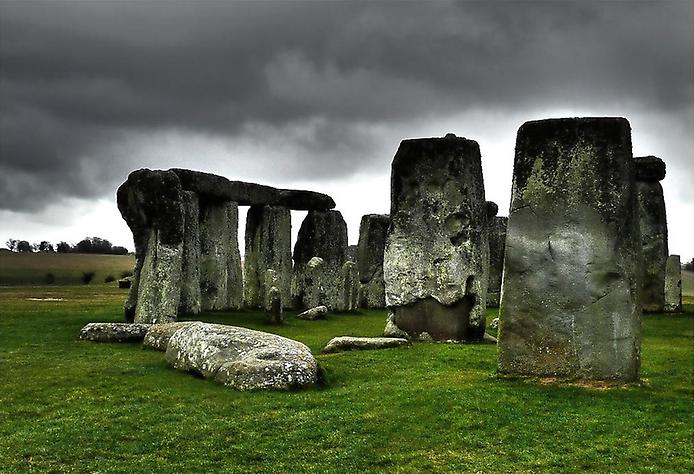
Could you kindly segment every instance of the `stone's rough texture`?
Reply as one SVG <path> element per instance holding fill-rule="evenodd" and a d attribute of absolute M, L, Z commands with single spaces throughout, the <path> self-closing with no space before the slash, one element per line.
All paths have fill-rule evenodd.
<path fill-rule="evenodd" d="M 175 332 L 169 341 L 166 353 L 166 359 L 174 368 L 199 374 L 206 378 L 240 390 L 267 389 L 285 389 L 308 386 L 317 383 L 318 367 L 316 361 L 308 347 L 299 342 L 276 335 L 243 328 L 214 324 L 196 323 Z"/>
<path fill-rule="evenodd" d="M 666 261 L 668 257 L 668 245 L 666 212 L 662 188 L 658 180 L 665 176 L 665 164 L 658 157 L 646 157 L 634 158 L 637 179 L 636 186 L 639 210 L 642 248 L 642 264 L 641 269 L 643 310 L 651 312 L 662 312 L 664 305 L 664 286 Z"/>
<path fill-rule="evenodd" d="M 680 255 L 670 255 L 667 260 L 666 266 L 665 283 L 665 300 L 664 311 L 672 313 L 677 313 L 682 312 L 682 291 L 681 270 Z"/>
<path fill-rule="evenodd" d="M 341 269 L 346 259 L 347 243 L 347 227 L 340 211 L 309 211 L 300 228 L 294 249 L 294 284 L 293 295 L 298 307 L 311 307 L 316 302 L 306 300 L 307 276 L 307 263 L 314 257 L 320 257 L 325 261 L 321 271 L 322 286 L 326 297 L 319 302 L 332 309 L 339 306 L 342 285 Z"/>
<path fill-rule="evenodd" d="M 245 240 L 244 271 L 244 299 L 246 306 L 257 308 L 264 307 L 266 292 L 264 277 L 266 270 L 272 269 L 278 272 L 276 285 L 281 293 L 281 297 L 285 304 L 289 304 L 291 297 L 292 261 L 291 250 L 291 219 L 289 209 L 285 207 L 267 206 L 251 206 L 248 211 L 246 223 Z"/>
<path fill-rule="evenodd" d="M 664 179 L 666 172 L 666 166 L 662 159 L 654 156 L 646 156 L 644 157 L 634 157 L 634 161 L 636 162 L 635 176 L 637 181 L 650 182 L 656 182 Z"/>
<path fill-rule="evenodd" d="M 140 271 L 134 321 L 138 323 L 148 323 L 155 324 L 172 322 L 177 319 L 180 302 L 183 253 L 183 242 L 166 244 L 161 238 L 162 232 L 155 228 L 151 228 L 147 248 Z"/>
<path fill-rule="evenodd" d="M 257 206 L 271 205 L 281 206 L 297 210 L 327 210 L 335 207 L 335 203 L 331 197 L 323 194 L 311 191 L 278 189 L 268 186 L 252 183 L 236 181 L 231 181 L 221 176 L 192 170 L 174 168 L 170 171 L 178 176 L 184 189 L 196 192 L 202 199 L 217 201 L 234 201 L 240 205 Z"/>
<path fill-rule="evenodd" d="M 265 291 L 264 300 L 264 308 L 267 321 L 271 324 L 280 324 L 284 322 L 284 317 L 282 299 L 282 294 L 278 287 L 279 283 L 279 277 L 277 272 L 271 269 L 265 271 L 264 284 Z"/>
<path fill-rule="evenodd" d="M 348 261 L 343 264 L 341 272 L 343 285 L 341 295 L 340 303 L 337 310 L 344 311 L 356 311 L 359 307 L 359 276 L 357 270 L 357 265 L 352 261 Z"/>
<path fill-rule="evenodd" d="M 495 202 L 491 201 L 486 201 L 485 205 L 486 205 L 487 216 L 488 218 L 492 218 L 496 216 L 498 212 L 498 206 Z"/>
<path fill-rule="evenodd" d="M 308 320 L 325 319 L 329 309 L 325 306 L 318 306 L 307 310 L 295 316 L 299 319 Z"/>
<path fill-rule="evenodd" d="M 488 228 L 489 234 L 489 254 L 490 258 L 487 300 L 487 308 L 499 308 L 501 290 L 506 234 L 508 221 L 508 217 L 494 217 L 490 219 Z"/>
<path fill-rule="evenodd" d="M 81 329 L 79 336 L 80 339 L 98 342 L 138 342 L 143 340 L 147 332 L 151 326 L 149 324 L 125 323 L 89 323 Z"/>
<path fill-rule="evenodd" d="M 283 206 L 293 210 L 312 210 L 325 211 L 335 208 L 335 201 L 329 196 L 321 193 L 303 190 L 294 190 L 280 189 L 275 204 L 279 206 Z"/>
<path fill-rule="evenodd" d="M 293 280 L 295 283 L 293 293 L 302 295 L 297 300 L 296 307 L 310 308 L 322 305 L 326 300 L 326 296 L 324 284 L 327 277 L 325 269 L 325 263 L 323 259 L 319 257 L 313 257 L 304 267 L 303 272 L 296 272 Z"/>
<path fill-rule="evenodd" d="M 447 134 L 447 138 L 437 138 L 406 140 L 401 143 L 393 161 L 391 179 L 391 223 L 387 237 L 384 258 L 384 272 L 386 304 L 394 312 L 394 325 L 416 338 L 424 331 L 437 340 L 481 340 L 484 335 L 488 264 L 487 215 L 479 145 L 473 141 Z"/>
<path fill-rule="evenodd" d="M 576 377 L 586 379 L 632 381 L 639 379 L 640 345 L 640 294 L 639 267 L 641 248 L 629 122 L 622 118 L 577 118 L 545 120 L 525 123 L 519 130 L 517 137 L 511 207 L 507 233 L 499 332 L 498 372 L 506 374 Z"/>
<path fill-rule="evenodd" d="M 234 202 L 213 202 L 200 200 L 200 247 L 201 251 L 200 264 L 201 310 L 239 309 L 242 305 L 243 293 L 242 275 L 237 236 L 238 228 L 238 205 Z"/>
<path fill-rule="evenodd" d="M 409 340 L 402 338 L 380 337 L 358 337 L 342 336 L 331 339 L 326 346 L 322 349 L 321 353 L 331 353 L 355 350 L 367 350 L 391 348 L 410 345 Z"/>
<path fill-rule="evenodd" d="M 368 214 L 362 217 L 360 226 L 357 261 L 360 281 L 363 285 L 361 290 L 362 294 L 361 305 L 367 308 L 385 308 L 385 289 L 383 275 L 383 264 L 386 238 L 390 221 L 389 215 Z"/>
<path fill-rule="evenodd" d="M 144 347 L 164 352 L 166 351 L 169 341 L 175 332 L 192 324 L 196 323 L 196 321 L 179 321 L 179 322 L 151 325 L 149 329 L 144 337 L 143 344 Z"/>
<path fill-rule="evenodd" d="M 184 232 L 183 237 L 183 247 L 181 280 L 180 284 L 181 292 L 179 307 L 179 314 L 198 314 L 201 309 L 200 268 L 200 241 L 199 222 L 200 216 L 198 195 L 190 191 L 183 191 Z"/>
<path fill-rule="evenodd" d="M 358 246 L 356 245 L 348 245 L 347 250 L 346 259 L 353 262 L 357 263 L 358 259 Z"/>
<path fill-rule="evenodd" d="M 152 234 L 151 230 L 156 229 L 161 245 L 168 247 L 175 247 L 183 241 L 183 216 L 182 189 L 178 178 L 175 173 L 167 171 L 142 169 L 131 172 L 126 181 L 117 190 L 117 202 L 120 213 L 132 232 L 135 246 L 136 263 L 133 274 L 133 279 L 129 294 L 124 307 L 126 321 L 134 321 L 140 286 L 140 276 L 148 246 L 148 239 Z"/>

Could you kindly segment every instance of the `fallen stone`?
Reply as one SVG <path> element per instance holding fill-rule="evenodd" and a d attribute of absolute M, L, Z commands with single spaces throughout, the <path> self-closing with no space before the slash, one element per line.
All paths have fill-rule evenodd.
<path fill-rule="evenodd" d="M 206 378 L 239 390 L 272 389 L 285 389 L 305 387 L 316 384 L 318 377 L 318 367 L 315 359 L 307 346 L 299 342 L 276 335 L 238 327 L 201 323 L 196 323 L 175 332 L 169 341 L 165 359 L 173 367 L 179 370 L 196 373 Z"/>
<path fill-rule="evenodd" d="M 329 309 L 325 306 L 318 306 L 307 310 L 295 316 L 299 319 L 306 320 L 310 320 L 325 319 Z"/>
<path fill-rule="evenodd" d="M 681 270 L 680 255 L 670 255 L 667 260 L 665 280 L 665 303 L 664 308 L 667 313 L 678 313 L 682 312 L 682 291 Z"/>
<path fill-rule="evenodd" d="M 485 332 L 483 338 L 483 342 L 489 344 L 497 344 L 498 342 L 497 338 Z"/>
<path fill-rule="evenodd" d="M 128 323 L 89 323 L 80 330 L 79 338 L 83 340 L 87 340 L 95 342 L 141 342 L 152 325 L 148 324 Z"/>
<path fill-rule="evenodd" d="M 362 216 L 360 226 L 358 248 L 358 268 L 360 281 L 362 285 L 362 306 L 369 308 L 385 308 L 385 287 L 383 275 L 383 266 L 386 238 L 390 221 L 390 215 L 369 214 Z"/>
<path fill-rule="evenodd" d="M 369 350 L 391 348 L 398 347 L 411 344 L 408 340 L 403 338 L 379 337 L 358 337 L 342 336 L 331 339 L 326 346 L 322 349 L 321 353 L 331 353 L 355 350 Z"/>
<path fill-rule="evenodd" d="M 197 322 L 198 321 L 177 321 L 177 322 L 162 324 L 151 325 L 149 329 L 144 337 L 143 344 L 144 347 L 164 352 L 166 351 L 169 341 L 173 334 L 180 329 L 187 327 Z"/>
<path fill-rule="evenodd" d="M 479 147 L 476 142 L 450 134 L 443 138 L 414 139 L 402 141 L 393 161 L 391 181 L 391 221 L 384 254 L 384 273 L 386 306 L 394 312 L 393 324 L 417 339 L 425 331 L 435 340 L 456 340 L 481 341 L 484 333 L 489 260 L 487 213 Z"/>
<path fill-rule="evenodd" d="M 572 118 L 527 122 L 518 130 L 515 157 L 511 209 L 508 223 L 499 332 L 498 366 L 500 374 L 562 377 L 601 380 L 635 381 L 639 379 L 640 351 L 640 262 L 641 244 L 629 121 L 622 118 Z"/>

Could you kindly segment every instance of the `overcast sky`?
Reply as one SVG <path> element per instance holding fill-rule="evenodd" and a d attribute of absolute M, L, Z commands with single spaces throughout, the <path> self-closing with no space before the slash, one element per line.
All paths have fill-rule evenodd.
<path fill-rule="evenodd" d="M 218 173 L 232 179 L 317 190 L 331 194 L 348 222 L 350 243 L 356 243 L 361 214 L 389 212 L 389 166 L 401 139 L 454 134 L 477 140 L 481 146 L 487 199 L 498 202 L 501 216 L 508 214 L 515 135 L 523 121 L 562 116 L 624 116 L 631 121 L 635 156 L 653 154 L 666 160 L 665 192 L 670 232 L 670 251 L 688 260 L 694 257 L 694 1 L 647 2 L 253 2 L 113 1 L 45 2 L 0 0 L 0 247 L 9 238 L 74 242 L 93 234 L 133 249 L 132 237 L 115 206 L 115 190 L 132 169 L 184 167 Z M 302 214 L 294 212 L 293 229 L 297 232 Z"/>

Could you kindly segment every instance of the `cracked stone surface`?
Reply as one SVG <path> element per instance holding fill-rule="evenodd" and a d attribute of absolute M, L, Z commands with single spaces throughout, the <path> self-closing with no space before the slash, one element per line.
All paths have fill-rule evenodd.
<path fill-rule="evenodd" d="M 650 312 L 662 312 L 664 307 L 665 289 L 665 269 L 668 256 L 667 226 L 666 211 L 662 187 L 658 180 L 663 178 L 665 173 L 665 165 L 659 158 L 652 156 L 634 158 L 636 169 L 636 187 L 638 198 L 642 247 L 642 272 L 641 276 L 643 284 L 642 294 L 643 300 L 643 310 Z"/>
<path fill-rule="evenodd" d="M 300 342 L 272 334 L 238 327 L 196 322 L 175 332 L 169 341 L 166 353 L 166 360 L 173 367 L 179 370 L 195 373 L 214 381 L 239 390 L 274 389 L 285 389 L 305 387 L 316 384 L 318 377 L 318 365 L 309 348 Z"/>
<path fill-rule="evenodd" d="M 321 353 L 332 353 L 355 350 L 372 350 L 398 347 L 410 345 L 409 340 L 402 338 L 380 337 L 362 337 L 340 336 L 330 340 L 326 346 L 322 349 Z"/>
<path fill-rule="evenodd" d="M 170 323 L 151 325 L 144 338 L 143 342 L 143 346 L 152 349 L 165 352 L 168 346 L 169 341 L 173 334 L 180 329 L 187 327 L 196 322 L 197 321 L 179 321 Z"/>
<path fill-rule="evenodd" d="M 79 338 L 83 340 L 87 340 L 95 342 L 138 342 L 143 340 L 151 325 L 147 324 L 129 323 L 89 323 L 80 330 Z"/>
<path fill-rule="evenodd" d="M 393 161 L 391 180 L 391 221 L 384 254 L 384 273 L 386 304 L 394 316 L 391 323 L 411 336 L 421 338 L 422 332 L 437 340 L 481 340 L 483 336 L 488 278 L 489 252 L 487 237 L 487 214 L 479 146 L 476 142 L 450 134 L 445 137 L 407 140 L 402 141 Z"/>
<path fill-rule="evenodd" d="M 385 285 L 383 277 L 383 266 L 386 238 L 390 221 L 390 215 L 368 214 L 361 217 L 359 239 L 357 249 L 357 258 L 359 277 L 361 284 L 361 306 L 368 308 L 385 308 Z"/>
<path fill-rule="evenodd" d="M 682 312 L 682 291 L 681 268 L 680 255 L 671 255 L 667 258 L 665 281 L 665 303 L 664 308 L 666 312 L 675 313 Z"/>
<path fill-rule="evenodd" d="M 505 374 L 572 377 L 587 379 L 633 381 L 639 378 L 640 354 L 640 286 L 639 269 L 641 245 L 629 122 L 622 118 L 547 119 L 525 123 L 518 132 L 514 169 L 511 210 L 508 223 L 499 330 L 498 372 Z"/>

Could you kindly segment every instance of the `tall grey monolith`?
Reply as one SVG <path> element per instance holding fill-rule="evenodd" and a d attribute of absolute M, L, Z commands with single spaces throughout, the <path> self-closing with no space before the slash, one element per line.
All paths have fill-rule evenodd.
<path fill-rule="evenodd" d="M 360 285 L 357 265 L 354 261 L 348 260 L 343 265 L 341 270 L 342 280 L 342 285 L 340 297 L 340 303 L 337 309 L 341 311 L 356 311 L 359 307 L 359 283 Z"/>
<path fill-rule="evenodd" d="M 201 309 L 200 268 L 200 236 L 199 225 L 200 213 L 198 196 L 192 191 L 182 191 L 182 198 L 184 222 L 183 247 L 181 281 L 181 293 L 179 307 L 179 314 L 198 314 Z"/>
<path fill-rule="evenodd" d="M 665 163 L 659 158 L 652 156 L 634 157 L 635 165 L 636 187 L 638 198 L 642 247 L 642 284 L 643 310 L 650 312 L 663 312 L 664 302 L 665 269 L 668 256 L 667 223 L 665 205 L 662 186 L 659 181 L 665 177 Z"/>
<path fill-rule="evenodd" d="M 497 217 L 490 218 L 489 227 L 489 241 L 490 255 L 489 278 L 487 297 L 487 308 L 498 308 L 500 301 L 503 268 L 505 245 L 508 217 Z"/>
<path fill-rule="evenodd" d="M 442 340 L 481 340 L 484 335 L 488 264 L 487 215 L 479 145 L 474 141 L 448 134 L 445 138 L 414 139 L 402 141 L 392 163 L 391 186 L 391 221 L 384 254 L 384 272 L 386 304 L 392 314 L 389 320 L 390 333 L 394 326 L 414 337 Z"/>
<path fill-rule="evenodd" d="M 500 315 L 498 365 L 501 374 L 572 377 L 587 379 L 630 381 L 638 380 L 640 361 L 640 270 L 641 248 L 638 207 L 634 180 L 630 125 L 625 118 L 571 118 L 527 122 L 518 131 L 515 156 L 511 207 L 508 224 Z"/>
<path fill-rule="evenodd" d="M 682 312 L 682 289 L 681 268 L 680 255 L 670 255 L 667 260 L 666 264 L 665 283 L 665 294 L 664 311 L 671 313 L 677 313 Z"/>
<path fill-rule="evenodd" d="M 383 263 L 386 238 L 390 221 L 390 215 L 369 214 L 362 217 L 360 225 L 359 238 L 357 250 L 357 258 L 359 277 L 361 284 L 361 303 L 364 308 L 385 308 L 385 289 L 383 277 Z"/>
<path fill-rule="evenodd" d="M 318 303 L 333 309 L 339 307 L 342 286 L 341 269 L 346 259 L 347 247 L 347 229 L 345 221 L 339 211 L 329 210 L 331 211 L 309 211 L 301 225 L 294 249 L 294 281 L 293 296 L 297 303 L 297 307 L 313 307 L 306 302 L 304 297 L 307 293 L 306 265 L 314 257 L 320 257 L 324 262 L 320 269 L 325 301 Z"/>
<path fill-rule="evenodd" d="M 242 306 L 243 294 L 242 274 L 237 236 L 238 230 L 238 206 L 236 202 L 230 201 L 214 201 L 200 199 L 200 271 L 201 305 L 203 311 L 212 310 L 237 309 Z"/>
<path fill-rule="evenodd" d="M 247 306 L 258 308 L 264 306 L 264 298 L 266 293 L 265 280 L 266 270 L 273 269 L 277 274 L 277 280 L 276 285 L 280 291 L 283 304 L 288 305 L 291 299 L 292 258 L 291 253 L 291 219 L 289 209 L 285 207 L 264 205 L 266 206 L 251 206 L 248 211 L 246 223 L 245 240 L 244 271 L 244 301 Z"/>

